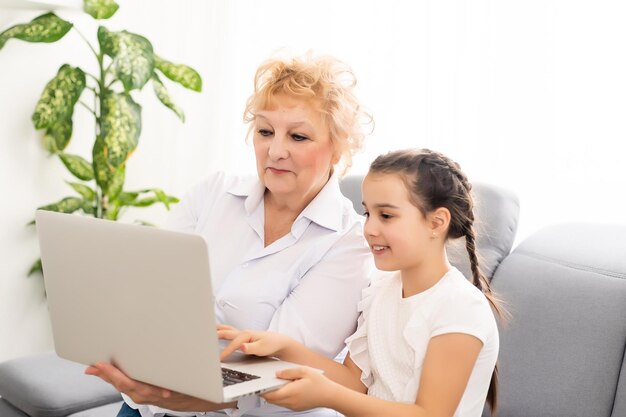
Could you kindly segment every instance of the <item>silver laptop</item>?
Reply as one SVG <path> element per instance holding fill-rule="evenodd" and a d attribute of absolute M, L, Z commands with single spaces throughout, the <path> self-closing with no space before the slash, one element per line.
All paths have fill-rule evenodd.
<path fill-rule="evenodd" d="M 67 214 L 37 211 L 36 222 L 55 349 L 60 357 L 88 365 L 98 362 L 112 362 L 134 379 L 214 402 L 224 402 L 278 388 L 288 382 L 275 377 L 275 371 L 299 365 L 268 358 L 251 358 L 240 354 L 238 359 L 219 363 L 220 344 L 217 337 L 207 246 L 203 238 L 196 235 Z"/>

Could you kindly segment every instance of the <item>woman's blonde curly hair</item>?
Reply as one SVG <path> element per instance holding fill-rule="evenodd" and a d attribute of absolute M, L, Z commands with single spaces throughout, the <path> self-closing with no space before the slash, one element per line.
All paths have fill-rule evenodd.
<path fill-rule="evenodd" d="M 254 92 L 247 101 L 244 113 L 244 122 L 252 123 L 255 119 L 256 111 L 271 107 L 273 97 L 279 94 L 286 94 L 293 97 L 313 101 L 321 111 L 325 122 L 329 128 L 331 141 L 340 158 L 343 175 L 352 164 L 352 155 L 361 148 L 365 135 L 363 128 L 366 125 L 373 125 L 373 117 L 361 106 L 354 93 L 356 79 L 351 69 L 344 63 L 330 56 L 313 57 L 310 53 L 301 58 L 297 57 L 288 59 L 272 58 L 260 65 L 255 75 Z M 251 123 L 249 132 L 254 129 Z"/>

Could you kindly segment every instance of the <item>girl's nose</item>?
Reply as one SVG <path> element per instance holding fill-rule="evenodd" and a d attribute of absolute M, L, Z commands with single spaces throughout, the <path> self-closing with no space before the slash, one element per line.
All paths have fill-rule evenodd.
<path fill-rule="evenodd" d="M 366 236 L 376 236 L 377 234 L 377 229 L 373 221 L 371 221 L 368 216 L 365 221 L 364 230 L 365 237 Z"/>

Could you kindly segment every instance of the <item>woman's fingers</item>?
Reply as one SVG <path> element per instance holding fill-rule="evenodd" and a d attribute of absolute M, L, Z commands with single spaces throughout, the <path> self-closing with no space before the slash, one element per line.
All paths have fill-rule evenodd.
<path fill-rule="evenodd" d="M 155 404 L 161 399 L 167 399 L 173 394 L 170 390 L 158 387 L 131 379 L 115 366 L 107 363 L 98 363 L 89 367 L 85 370 L 85 374 L 97 376 L 114 386 L 119 391 L 128 395 L 138 404 Z"/>

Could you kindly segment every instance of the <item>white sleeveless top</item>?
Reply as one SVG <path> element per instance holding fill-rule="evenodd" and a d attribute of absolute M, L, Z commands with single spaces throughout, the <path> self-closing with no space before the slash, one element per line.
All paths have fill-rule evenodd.
<path fill-rule="evenodd" d="M 415 403 L 419 386 L 421 371 L 428 343 L 433 336 L 449 333 L 465 333 L 476 337 L 484 343 L 454 417 L 481 417 L 493 370 L 497 359 L 499 348 L 499 337 L 494 315 L 484 294 L 472 284 L 456 269 L 452 268 L 432 287 L 409 298 L 402 298 L 402 281 L 399 273 L 380 279 L 363 291 L 363 296 L 359 306 L 360 315 L 357 331 L 346 340 L 352 361 L 362 370 L 361 380 L 368 388 L 368 394 L 385 400 L 408 403 Z"/>

